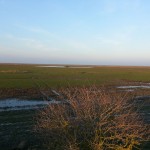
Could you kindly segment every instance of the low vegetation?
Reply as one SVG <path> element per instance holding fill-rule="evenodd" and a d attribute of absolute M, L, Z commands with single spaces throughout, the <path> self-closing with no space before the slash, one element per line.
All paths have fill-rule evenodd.
<path fill-rule="evenodd" d="M 6 150 L 20 148 L 20 145 L 24 145 L 22 149 L 37 149 L 71 150 L 84 149 L 88 150 L 111 149 L 130 149 L 143 148 L 143 146 L 140 146 L 145 140 L 147 144 L 149 132 L 148 128 L 150 107 L 149 102 L 150 98 L 142 99 L 148 104 L 137 104 L 133 97 L 134 95 L 141 96 L 149 96 L 150 92 L 149 88 L 145 89 L 144 88 L 128 89 L 117 89 L 116 86 L 129 85 L 144 85 L 149 86 L 150 78 L 150 67 L 124 67 L 94 66 L 91 68 L 72 68 L 69 66 L 58 68 L 37 67 L 37 65 L 9 64 L 0 64 L 0 99 L 12 98 L 31 99 L 50 99 L 46 97 L 62 100 L 63 104 L 60 105 L 54 104 L 40 110 L 20 110 L 0 112 L 0 149 Z M 55 92 L 51 93 L 52 90 L 63 94 L 55 97 Z M 146 147 L 144 146 L 144 150 L 150 150 L 149 142 Z M 35 133 L 33 130 L 36 121 Z M 33 119 L 37 113 L 38 112 L 36 119 Z M 138 106 L 142 107 L 140 111 Z M 103 84 L 104 88 L 100 88 Z M 85 88 L 82 88 L 84 84 Z"/>
<path fill-rule="evenodd" d="M 36 84 L 34 83 L 39 83 L 43 88 L 45 85 L 45 83 L 47 83 L 49 87 L 56 88 L 62 87 L 66 87 L 69 85 L 73 87 L 86 85 L 84 86 L 89 86 L 93 84 L 100 85 L 117 85 L 128 82 L 150 82 L 150 67 L 122 67 L 98 66 L 94 66 L 91 68 L 71 68 L 67 67 L 61 68 L 53 68 L 41 67 L 37 67 L 37 65 L 30 65 L 8 64 L 0 64 L 0 88 L 36 88 Z"/>
<path fill-rule="evenodd" d="M 95 87 L 90 88 L 74 88 L 68 89 L 61 91 L 60 99 L 62 100 L 62 104 L 56 105 L 58 104 L 51 105 L 40 111 L 37 117 L 37 123 L 35 129 L 43 141 L 45 149 L 53 149 L 58 150 L 62 149 L 69 150 L 127 150 L 138 149 L 142 142 L 148 140 L 150 131 L 147 124 L 143 122 L 143 120 L 140 115 L 138 106 L 134 100 L 130 98 L 125 94 L 121 94 L 113 92 L 108 92 L 102 89 L 98 89 Z"/>

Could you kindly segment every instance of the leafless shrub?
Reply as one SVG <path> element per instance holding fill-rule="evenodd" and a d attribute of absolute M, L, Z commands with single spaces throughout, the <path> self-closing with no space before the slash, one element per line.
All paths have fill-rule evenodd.
<path fill-rule="evenodd" d="M 80 150 L 78 149 L 87 150 L 123 150 L 121 149 L 131 150 L 139 146 L 143 140 L 147 140 L 147 135 L 149 135 L 149 130 L 143 122 L 138 112 L 135 102 L 125 94 L 114 93 L 110 93 L 106 91 L 101 89 L 97 89 L 95 86 L 91 88 L 70 88 L 61 91 L 62 95 L 61 98 L 64 103 L 60 104 L 56 104 L 50 105 L 43 110 L 39 112 L 37 119 L 36 131 L 44 138 L 45 144 L 49 149 L 57 149 Z"/>

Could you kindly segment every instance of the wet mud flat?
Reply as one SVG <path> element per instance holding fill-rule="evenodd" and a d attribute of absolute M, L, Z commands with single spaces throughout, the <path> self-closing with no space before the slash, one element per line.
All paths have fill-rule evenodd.
<path fill-rule="evenodd" d="M 5 99 L 0 101 L 0 150 L 10 150 L 18 148 L 21 146 L 25 149 L 41 149 L 40 138 L 37 137 L 35 130 L 34 132 L 34 127 L 36 123 L 35 120 L 35 118 L 37 114 L 40 110 L 48 105 L 53 104 L 58 104 L 61 102 L 51 99 L 51 101 L 43 100 L 31 100 L 11 99 Z"/>
<path fill-rule="evenodd" d="M 28 99 L 41 99 L 42 97 L 40 91 L 39 93 L 39 89 L 35 88 L 25 88 L 27 89 L 19 88 L 1 88 L 0 91 L 0 100 L 2 99 L 13 98 Z"/>
<path fill-rule="evenodd" d="M 0 88 L 0 101 L 4 99 L 16 99 L 14 98 L 25 100 L 38 100 L 47 99 L 48 97 L 55 98 L 58 96 L 57 92 L 54 90 L 46 88 L 43 88 L 42 90 L 38 88 Z"/>
<path fill-rule="evenodd" d="M 1 101 L 0 116 L 0 145 L 1 149 L 7 150 L 11 150 L 16 148 L 22 143 L 24 143 L 25 146 L 26 144 L 25 148 L 30 147 L 34 146 L 32 145 L 36 145 L 35 142 L 36 141 L 37 141 L 35 134 L 33 130 L 34 126 L 34 117 L 36 114 L 36 109 L 24 109 L 27 108 L 29 107 L 22 107 L 23 109 L 21 109 L 21 106 L 19 108 L 18 106 L 14 107 L 12 106 L 12 102 L 8 103 L 10 100 L 6 100 L 6 104 L 4 101 Z M 12 101 L 14 101 L 13 99 Z"/>
<path fill-rule="evenodd" d="M 0 149 L 5 150 L 11 150 L 19 148 L 29 149 L 27 148 L 33 149 L 37 149 L 37 146 L 40 150 L 40 141 L 36 135 L 36 134 L 34 131 L 34 127 L 35 121 L 34 123 L 34 118 L 36 115 L 36 110 L 31 110 L 22 110 L 6 111 L 0 112 Z"/>

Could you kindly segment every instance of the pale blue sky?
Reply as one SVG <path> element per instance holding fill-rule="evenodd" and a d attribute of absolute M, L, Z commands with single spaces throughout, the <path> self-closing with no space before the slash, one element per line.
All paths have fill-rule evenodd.
<path fill-rule="evenodd" d="M 32 63 L 79 64 L 111 65 L 146 65 L 150 66 L 150 0 L 0 0 L 0 63 L 4 62 L 21 63 Z"/>

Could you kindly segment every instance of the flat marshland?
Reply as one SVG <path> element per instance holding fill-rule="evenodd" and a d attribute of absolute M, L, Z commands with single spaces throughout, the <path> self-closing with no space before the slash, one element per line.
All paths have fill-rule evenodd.
<path fill-rule="evenodd" d="M 65 89 L 69 87 L 73 88 L 74 87 L 80 88 L 85 87 L 90 87 L 92 86 L 108 88 L 111 91 L 126 92 L 132 95 L 147 97 L 146 102 L 146 106 L 141 107 L 142 113 L 146 112 L 147 121 L 149 124 L 150 119 L 148 114 L 150 113 L 150 67 L 135 67 L 107 66 L 91 66 L 57 65 L 45 66 L 41 65 L 11 64 L 0 64 L 0 100 L 2 101 L 10 99 L 14 100 L 14 98 L 20 99 L 31 100 L 43 100 L 43 96 L 40 94 L 41 90 L 48 94 L 50 90 L 60 91 L 60 89 Z M 9 107 L 4 108 L 4 109 L 0 106 L 0 114 L 0 149 L 5 150 L 15 148 L 19 145 L 20 146 L 21 144 L 27 146 L 31 149 L 40 149 L 39 145 L 38 147 L 39 140 L 35 133 L 33 129 L 35 119 L 35 115 L 39 109 L 29 109 L 17 110 L 19 109 L 10 110 Z M 146 144 L 145 149 L 150 149 Z M 3 111 L 5 109 L 8 111 Z M 50 97 L 53 95 L 49 95 Z"/>
<path fill-rule="evenodd" d="M 46 82 L 51 88 L 58 87 L 64 87 L 69 85 L 72 86 L 80 86 L 94 84 L 101 85 L 105 84 L 106 85 L 117 85 L 121 83 L 121 84 L 127 81 L 128 82 L 150 82 L 150 67 L 123 67 L 113 66 L 115 67 L 107 66 L 86 66 L 81 68 L 77 66 L 77 67 L 66 66 L 62 67 L 61 66 L 53 67 L 39 67 L 42 65 L 27 65 L 7 64 L 1 64 L 0 67 L 0 88 L 36 88 L 36 82 L 40 84 L 43 87 Z"/>

